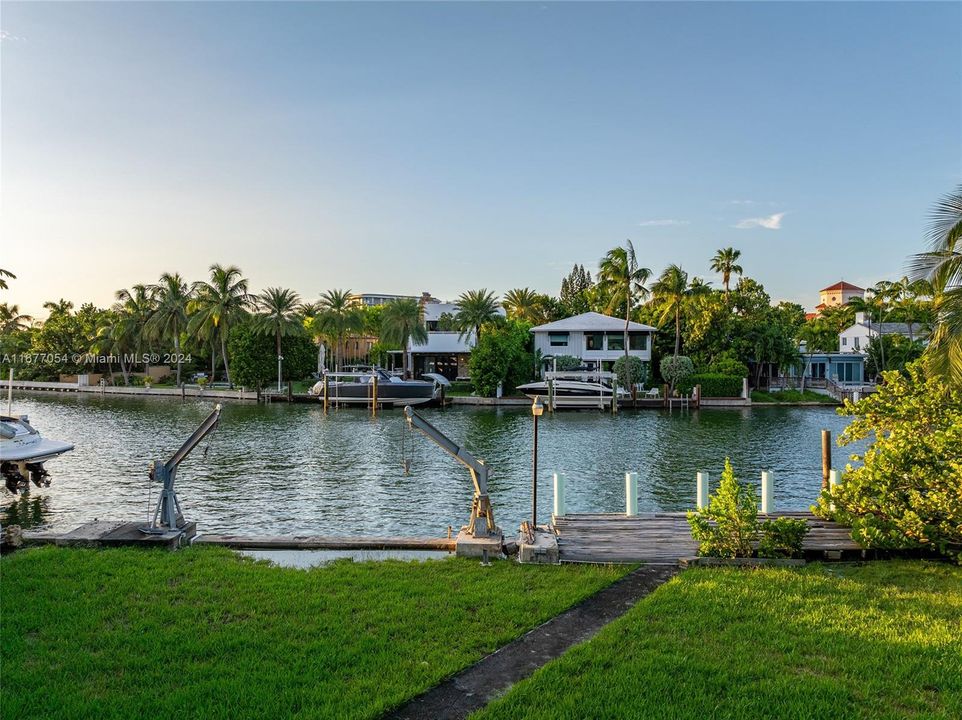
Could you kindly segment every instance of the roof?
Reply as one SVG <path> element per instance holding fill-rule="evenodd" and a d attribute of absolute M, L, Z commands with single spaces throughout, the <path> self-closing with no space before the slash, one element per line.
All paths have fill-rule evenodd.
<path fill-rule="evenodd" d="M 916 339 L 927 337 L 929 333 L 928 329 L 921 323 L 914 323 L 911 328 L 911 334 L 908 323 L 893 322 L 877 323 L 860 322 L 848 328 L 844 332 L 860 326 L 870 331 L 870 333 L 877 334 L 881 333 L 887 335 L 892 335 L 897 334 L 909 337 L 910 335 Z"/>
<path fill-rule="evenodd" d="M 864 288 L 859 287 L 844 281 L 839 281 L 839 282 L 823 289 L 819 292 L 852 290 L 864 292 Z"/>
<path fill-rule="evenodd" d="M 473 330 L 462 337 L 458 331 L 429 331 L 427 343 L 418 345 L 409 340 L 408 349 L 412 354 L 456 354 L 469 353 L 474 343 L 474 335 Z"/>
<path fill-rule="evenodd" d="M 585 332 L 624 331 L 626 320 L 593 312 L 588 312 L 532 328 L 530 332 L 552 332 L 581 331 Z M 657 332 L 657 328 L 636 322 L 629 322 L 628 327 L 629 331 L 638 331 Z"/>

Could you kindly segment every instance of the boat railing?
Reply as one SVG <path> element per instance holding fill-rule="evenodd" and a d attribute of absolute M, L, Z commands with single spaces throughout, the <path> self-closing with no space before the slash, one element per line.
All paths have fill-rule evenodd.
<path fill-rule="evenodd" d="M 616 377 L 616 373 L 605 371 L 545 371 L 545 380 L 565 379 L 570 380 L 579 380 L 587 382 L 593 382 L 605 380 L 610 381 Z"/>

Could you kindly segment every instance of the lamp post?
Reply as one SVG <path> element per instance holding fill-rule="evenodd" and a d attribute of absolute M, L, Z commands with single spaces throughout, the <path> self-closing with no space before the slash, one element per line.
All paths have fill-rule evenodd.
<path fill-rule="evenodd" d="M 537 526 L 537 488 L 538 466 L 538 422 L 540 417 L 545 409 L 539 395 L 536 397 L 531 407 L 534 423 L 533 451 L 532 468 L 532 532 Z"/>

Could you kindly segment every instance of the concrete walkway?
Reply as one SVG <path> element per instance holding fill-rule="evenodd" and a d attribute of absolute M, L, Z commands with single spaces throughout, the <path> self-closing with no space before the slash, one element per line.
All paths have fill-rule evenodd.
<path fill-rule="evenodd" d="M 565 653 L 569 648 L 593 637 L 601 628 L 624 614 L 637 602 L 673 576 L 678 570 L 677 566 L 659 565 L 642 567 L 500 649 L 383 717 L 393 720 L 451 720 L 460 719 L 481 708 L 519 681 L 531 675 L 534 671 Z"/>

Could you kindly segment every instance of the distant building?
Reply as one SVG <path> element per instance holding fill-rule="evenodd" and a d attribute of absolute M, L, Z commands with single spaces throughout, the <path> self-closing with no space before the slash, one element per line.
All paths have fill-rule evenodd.
<path fill-rule="evenodd" d="M 811 387 L 824 387 L 826 381 L 831 381 L 840 385 L 863 384 L 865 380 L 864 370 L 866 355 L 859 353 L 848 353 L 814 352 L 809 359 L 803 343 L 800 349 L 802 356 L 802 360 L 798 367 L 789 367 L 786 374 L 787 378 L 797 379 L 802 376 L 804 366 L 804 376 Z"/>
<path fill-rule="evenodd" d="M 865 312 L 858 312 L 855 316 L 855 324 L 844 330 L 839 334 L 839 353 L 854 353 L 865 352 L 871 340 L 878 337 L 880 333 L 886 335 L 900 335 L 913 340 L 925 340 L 928 336 L 928 329 L 918 323 L 913 324 L 888 322 L 882 323 L 872 323 L 867 320 Z"/>
<path fill-rule="evenodd" d="M 625 320 L 593 312 L 589 312 L 532 328 L 535 352 L 540 351 L 543 358 L 548 359 L 555 356 L 564 355 L 576 357 L 586 364 L 590 364 L 603 370 L 610 370 L 615 360 L 625 355 L 624 340 Z M 629 325 L 629 355 L 636 357 L 647 363 L 651 362 L 652 338 L 657 328 L 632 321 Z"/>
<path fill-rule="evenodd" d="M 423 292 L 420 296 L 408 295 L 400 295 L 380 293 L 364 293 L 352 294 L 350 297 L 353 302 L 359 305 L 372 306 L 382 305 L 400 299 L 414 299 L 426 303 L 434 303 L 439 302 L 433 298 L 429 292 Z"/>
<path fill-rule="evenodd" d="M 409 365 L 414 377 L 419 377 L 425 373 L 439 373 L 450 380 L 465 379 L 469 376 L 468 364 L 471 350 L 475 343 L 475 335 L 472 330 L 464 334 L 456 330 L 444 330 L 440 329 L 442 315 L 455 316 L 459 310 L 457 303 L 445 303 L 431 297 L 429 293 L 424 293 L 423 300 L 425 326 L 428 332 L 428 338 L 425 344 L 418 345 L 409 340 L 407 351 L 409 356 Z M 499 314 L 504 315 L 503 309 L 499 308 Z"/>
<path fill-rule="evenodd" d="M 855 298 L 864 298 L 865 291 L 864 289 L 844 281 L 839 282 L 825 288 L 820 291 L 820 303 L 815 307 L 816 315 L 826 308 L 831 307 L 841 306 L 846 304 Z"/>

